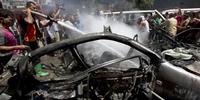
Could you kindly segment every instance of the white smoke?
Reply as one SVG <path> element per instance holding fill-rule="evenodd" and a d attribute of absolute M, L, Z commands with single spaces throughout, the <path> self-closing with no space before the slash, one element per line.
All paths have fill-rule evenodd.
<path fill-rule="evenodd" d="M 113 33 L 114 33 L 132 38 L 133 38 L 134 35 L 138 33 L 136 27 L 127 25 L 127 24 L 117 21 L 110 20 L 103 17 L 88 15 L 81 15 L 80 21 L 81 23 L 81 30 L 85 32 L 83 33 L 94 33 L 103 32 L 104 26 L 110 26 Z M 89 61 L 91 65 L 92 61 L 91 59 L 101 57 L 103 53 L 107 51 L 111 52 L 115 55 L 119 56 L 120 57 L 126 57 L 130 49 L 130 47 L 126 45 L 114 41 L 104 40 L 98 40 L 98 42 L 87 43 L 86 45 L 82 45 L 79 50 L 82 50 L 83 56 L 84 54 L 88 63 Z M 131 67 L 133 67 L 133 65 L 127 66 L 127 64 L 126 62 L 126 66 L 122 67 L 124 68 Z M 107 58 L 100 58 L 103 59 L 109 59 L 109 57 Z M 120 66 L 117 66 L 120 70 L 121 68 Z M 136 65 L 135 62 L 134 65 Z M 135 55 L 137 55 L 136 53 Z"/>
<path fill-rule="evenodd" d="M 108 18 L 106 18 L 102 16 L 96 16 L 83 14 L 82 16 L 81 14 L 80 20 L 82 28 L 81 30 L 87 33 L 102 32 L 103 32 L 103 26 L 110 26 L 113 33 L 115 33 L 126 36 L 132 38 L 136 33 L 137 35 L 138 31 L 136 27 L 134 26 L 130 26 L 122 22 L 120 22 L 116 20 Z"/>
<path fill-rule="evenodd" d="M 86 33 L 90 33 L 103 32 L 104 26 L 110 26 L 113 33 L 114 33 L 125 36 L 132 38 L 134 37 L 134 35 L 138 34 L 138 31 L 136 27 L 134 26 L 130 26 L 124 23 L 113 19 L 107 18 L 100 16 L 88 15 L 84 14 L 86 15 L 81 15 L 80 21 L 81 23 L 82 28 L 80 29 Z M 118 54 L 121 56 L 126 56 L 130 48 L 130 47 L 116 42 L 110 41 L 106 41 L 102 40 L 101 42 L 107 45 L 111 48 L 118 51 Z"/>

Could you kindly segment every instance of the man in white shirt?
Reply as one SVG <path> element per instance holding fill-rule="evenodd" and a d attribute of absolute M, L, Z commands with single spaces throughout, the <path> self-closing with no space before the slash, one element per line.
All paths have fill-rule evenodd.
<path fill-rule="evenodd" d="M 147 44 L 149 39 L 149 34 L 150 30 L 148 21 L 146 20 L 144 16 L 140 16 L 139 20 L 138 18 L 138 23 L 139 35 L 138 33 L 139 41 L 140 43 Z"/>

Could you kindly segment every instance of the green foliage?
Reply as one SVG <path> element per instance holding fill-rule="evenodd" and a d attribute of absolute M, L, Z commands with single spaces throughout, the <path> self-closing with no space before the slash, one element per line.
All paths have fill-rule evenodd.
<path fill-rule="evenodd" d="M 154 0 L 126 0 L 129 2 L 137 4 L 136 5 L 136 7 L 138 7 L 140 9 L 149 9 L 153 6 L 154 2 Z"/>
<path fill-rule="evenodd" d="M 95 4 L 99 4 L 100 2 L 100 0 L 95 0 Z"/>
<path fill-rule="evenodd" d="M 134 0 L 127 0 L 125 1 L 132 2 L 132 4 Z"/>
<path fill-rule="evenodd" d="M 135 2 L 137 7 L 141 9 L 149 9 L 153 6 L 154 2 L 154 0 L 136 0 Z"/>

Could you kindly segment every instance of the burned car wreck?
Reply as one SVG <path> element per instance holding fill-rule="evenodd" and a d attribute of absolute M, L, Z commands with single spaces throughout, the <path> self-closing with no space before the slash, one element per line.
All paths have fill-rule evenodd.
<path fill-rule="evenodd" d="M 90 34 L 84 35 L 71 39 L 64 40 L 56 43 L 53 43 L 49 45 L 31 52 L 24 56 L 13 57 L 6 67 L 7 71 L 5 71 L 0 77 L 9 77 L 6 81 L 1 83 L 9 83 L 7 84 L 1 85 L 1 98 L 6 97 L 6 95 L 9 95 L 11 99 L 16 100 L 29 99 L 42 100 L 53 99 L 57 100 L 70 99 L 89 99 L 96 100 L 100 99 L 113 100 L 134 100 L 165 99 L 160 95 L 167 96 L 162 94 L 161 89 L 165 89 L 158 87 L 163 83 L 167 82 L 168 83 L 174 84 L 194 93 L 198 94 L 200 89 L 199 85 L 200 83 L 200 79 L 199 75 L 194 74 L 185 70 L 185 69 L 175 66 L 163 59 L 159 55 L 130 38 L 112 33 L 97 33 L 95 34 Z M 108 40 L 115 41 L 128 46 L 138 52 L 136 55 L 129 55 L 123 57 L 111 52 L 104 50 L 107 52 L 102 52 L 100 56 L 98 57 L 91 56 L 91 54 L 84 55 L 84 53 L 92 49 L 88 46 L 83 46 L 79 47 L 80 44 L 88 43 L 97 40 Z M 48 56 L 47 60 L 50 65 L 48 65 L 41 61 L 37 63 L 37 59 L 47 56 L 50 52 L 55 52 L 60 51 L 60 56 L 56 58 L 60 60 L 60 65 L 55 63 L 59 63 L 57 60 L 51 60 L 55 62 L 53 64 Z M 43 64 L 43 68 L 50 73 L 47 77 L 38 77 L 36 71 L 33 66 L 36 62 L 36 64 L 40 63 Z M 194 97 L 191 93 L 190 99 L 194 98 L 195 100 L 200 98 L 198 96 Z M 97 43 L 96 46 L 100 47 L 101 43 Z M 86 57 L 89 57 L 90 60 L 87 61 Z M 111 59 L 106 59 L 105 56 L 106 56 Z"/>
<path fill-rule="evenodd" d="M 64 100 L 73 100 L 84 99 L 99 100 L 103 99 L 108 100 L 164 100 L 164 99 L 199 100 L 200 85 L 200 77 L 198 73 L 185 67 L 183 63 L 179 64 L 182 60 L 180 61 L 163 58 L 161 54 L 162 51 L 168 49 L 172 49 L 176 47 L 181 47 L 194 48 L 198 46 L 190 45 L 177 40 L 175 40 L 166 35 L 161 34 L 157 35 L 156 33 L 151 36 L 151 44 L 149 49 L 131 38 L 113 33 L 112 34 L 109 28 L 106 32 L 99 33 L 83 34 L 85 35 L 78 34 L 72 38 L 57 42 L 24 54 L 23 56 L 14 55 L 5 67 L 4 72 L 0 75 L 1 87 L 1 92 L 0 99 L 5 100 Z M 79 33 L 83 33 L 69 26 L 66 26 L 68 28 Z M 64 27 L 65 25 L 61 22 L 56 22 Z M 57 56 L 50 56 L 56 51 Z M 162 41 L 163 37 L 167 41 Z M 193 64 L 194 62 L 188 62 L 189 64 Z M 47 17 L 44 14 L 40 16 Z M 115 47 L 116 43 L 118 47 Z M 161 31 L 165 30 L 160 29 Z"/>

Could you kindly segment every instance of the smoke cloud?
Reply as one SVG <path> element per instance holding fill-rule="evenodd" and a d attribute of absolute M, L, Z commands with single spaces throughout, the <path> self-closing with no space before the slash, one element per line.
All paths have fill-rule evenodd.
<path fill-rule="evenodd" d="M 85 60 L 91 64 L 91 65 L 95 64 L 94 65 L 102 61 L 102 59 L 109 59 L 112 60 L 110 56 L 105 56 L 104 54 L 106 53 L 104 52 L 111 52 L 107 54 L 120 57 L 125 57 L 130 49 L 130 47 L 126 45 L 114 41 L 104 40 L 99 40 L 94 42 L 83 44 L 85 45 L 81 45 L 78 47 L 81 52 L 82 50 L 83 55 L 85 56 Z M 85 15 L 81 15 L 80 19 L 81 25 L 81 30 L 88 34 L 100 32 L 103 32 L 104 26 L 110 26 L 113 33 L 114 33 L 132 38 L 134 35 L 138 33 L 138 31 L 136 27 L 134 26 L 130 26 L 124 23 L 118 21 L 114 21 L 110 19 L 107 19 L 103 17 L 99 16 L 88 15 L 84 14 Z M 127 62 L 123 64 L 127 65 L 122 67 L 124 68 L 126 69 L 128 67 L 133 67 L 133 63 L 135 65 L 137 64 L 133 62 Z M 119 66 L 115 66 L 116 68 L 122 70 L 120 69 L 123 68 Z M 103 56 L 105 58 L 102 58 L 102 54 Z M 136 54 L 134 55 L 138 55 L 140 54 Z"/>
<path fill-rule="evenodd" d="M 105 18 L 101 16 L 96 16 L 83 14 L 83 16 L 82 14 L 80 18 L 81 26 L 83 27 L 80 29 L 86 33 L 90 33 L 101 32 L 105 31 L 103 30 L 104 28 L 102 27 L 106 26 L 110 26 L 113 33 L 114 33 L 125 36 L 132 38 L 134 37 L 134 35 L 138 34 L 138 31 L 135 25 L 131 26 L 128 25 L 122 22 L 115 20 L 107 18 Z M 118 51 L 118 53 L 120 56 L 124 56 L 127 55 L 128 51 L 131 48 L 125 45 L 123 45 L 119 43 L 111 41 L 106 41 L 102 40 L 101 42 L 105 44 L 106 45 L 108 45 L 108 47 L 112 47 L 113 49 Z"/>
<path fill-rule="evenodd" d="M 110 26 L 113 33 L 115 33 L 126 36 L 132 38 L 136 33 L 137 35 L 138 31 L 136 27 L 134 26 L 130 26 L 122 22 L 116 21 L 118 20 L 112 21 L 115 19 L 106 18 L 102 16 L 97 16 L 85 14 L 82 14 L 80 18 L 80 20 L 82 28 L 81 30 L 87 33 L 102 32 L 103 32 L 103 26 Z"/>

